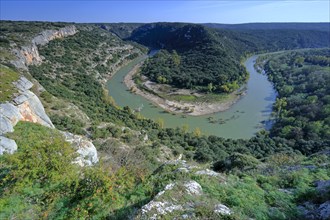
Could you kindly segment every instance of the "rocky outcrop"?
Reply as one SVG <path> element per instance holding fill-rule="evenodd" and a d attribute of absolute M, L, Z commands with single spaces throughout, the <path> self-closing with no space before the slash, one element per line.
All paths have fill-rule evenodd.
<path fill-rule="evenodd" d="M 42 104 L 38 97 L 28 89 L 30 89 L 33 87 L 33 83 L 32 83 L 24 77 L 22 77 L 17 81 L 13 83 L 19 89 L 19 94 L 13 99 L 11 103 L 8 102 L 0 104 L 0 113 L 1 121 L 5 121 L 4 124 L 7 125 L 6 130 L 1 129 L 1 135 L 8 132 L 12 132 L 14 127 L 18 121 L 27 121 L 37 123 L 54 129 L 54 126 L 46 113 Z"/>
<path fill-rule="evenodd" d="M 33 83 L 29 81 L 29 80 L 24 77 L 19 77 L 21 78 L 17 81 L 13 83 L 19 91 L 23 92 L 32 88 L 33 87 Z"/>
<path fill-rule="evenodd" d="M 13 100 L 15 104 L 16 104 L 19 111 L 22 116 L 22 121 L 27 121 L 36 123 L 52 128 L 54 128 L 54 126 L 46 113 L 42 104 L 38 97 L 35 94 L 28 90 L 27 90 Z"/>
<path fill-rule="evenodd" d="M 9 132 L 14 132 L 14 126 L 20 121 L 27 121 L 37 123 L 54 129 L 54 126 L 46 113 L 42 104 L 38 97 L 28 89 L 30 89 L 33 87 L 33 83 L 24 77 L 21 77 L 19 80 L 13 83 L 19 90 L 19 94 L 10 102 L 0 103 L 0 135 L 3 135 Z M 9 150 L 0 150 L 0 156 L 5 152 L 9 153 L 13 153 L 17 148 L 15 141 L 7 138 L 2 137 L 1 149 L 11 149 Z"/>
<path fill-rule="evenodd" d="M 215 207 L 214 212 L 217 213 L 218 213 L 222 215 L 231 215 L 232 213 L 232 211 L 226 206 L 222 204 L 217 204 Z"/>
<path fill-rule="evenodd" d="M 193 180 L 188 181 L 172 183 L 165 186 L 164 190 L 159 192 L 152 201 L 143 206 L 134 219 L 149 219 L 151 220 L 173 218 L 171 219 L 196 219 L 195 208 L 201 205 L 203 199 L 199 200 L 200 197 L 203 196 L 203 191 L 201 185 L 197 182 Z M 226 206 L 220 203 L 214 205 L 213 212 L 216 218 L 225 215 L 231 215 L 233 212 Z"/>
<path fill-rule="evenodd" d="M 13 83 L 19 92 L 11 102 L 1 103 L 0 108 L 0 135 L 14 131 L 14 127 L 18 121 L 27 121 L 40 124 L 51 128 L 55 128 L 49 117 L 48 117 L 40 100 L 34 93 L 30 91 L 34 84 L 24 77 L 21 77 L 20 79 Z M 72 25 L 58 30 L 47 30 L 42 32 L 32 40 L 31 45 L 23 47 L 19 50 L 15 48 L 14 52 L 18 59 L 12 62 L 17 68 L 27 70 L 27 65 L 33 65 L 38 64 L 43 61 L 39 54 L 37 46 L 42 46 L 46 44 L 50 41 L 58 38 L 62 38 L 67 36 L 74 35 L 77 31 L 76 27 Z M 95 146 L 86 138 L 82 136 L 76 135 L 66 132 L 62 132 L 65 138 L 76 150 L 79 155 L 74 162 L 80 165 L 80 166 L 91 165 L 98 162 L 97 152 Z M 6 152 L 9 153 L 13 153 L 17 150 L 17 146 L 14 140 L 9 139 L 3 136 L 0 136 L 1 140 L 0 149 L 0 155 Z"/>
<path fill-rule="evenodd" d="M 23 118 L 19 111 L 17 107 L 10 103 L 6 102 L 7 103 L 1 103 L 0 106 L 0 125 L 1 123 L 0 130 L 0 135 L 13 131 L 13 128 L 17 123 L 19 121 Z"/>
<path fill-rule="evenodd" d="M 314 204 L 310 202 L 306 202 L 299 206 L 298 205 L 298 210 L 300 211 L 303 216 L 303 219 L 314 220 L 329 220 L 330 218 L 330 201 L 327 201 L 321 204 Z"/>
<path fill-rule="evenodd" d="M 330 200 L 326 199 L 322 199 L 324 200 L 318 204 L 316 204 L 311 201 L 307 201 L 302 204 L 302 205 L 298 206 L 298 208 L 301 214 L 303 219 L 314 220 L 326 220 L 330 219 Z M 330 191 L 330 180 L 321 180 L 315 182 L 315 189 L 319 195 L 329 195 Z"/>
<path fill-rule="evenodd" d="M 61 132 L 64 136 L 66 141 L 70 143 L 74 147 L 76 151 L 79 155 L 74 162 L 81 166 L 90 166 L 98 162 L 97 150 L 96 149 L 92 142 L 89 141 L 86 137 L 78 135 L 75 135 L 68 132 Z"/>
<path fill-rule="evenodd" d="M 32 40 L 32 44 L 38 45 L 42 46 L 47 44 L 50 41 L 55 39 L 62 38 L 73 35 L 77 33 L 77 30 L 75 26 L 73 25 L 58 29 L 60 30 L 46 30 L 42 32 Z"/>
<path fill-rule="evenodd" d="M 28 70 L 27 66 L 30 65 L 34 65 L 39 64 L 43 61 L 40 55 L 38 50 L 38 46 L 42 46 L 46 44 L 50 41 L 59 38 L 61 38 L 73 35 L 77 33 L 77 28 L 73 25 L 58 29 L 60 30 L 46 30 L 42 32 L 38 35 L 32 39 L 31 45 L 27 46 L 24 46 L 19 49 L 13 49 L 13 53 L 16 55 L 17 59 L 13 61 L 12 62 L 12 63 L 16 68 L 21 69 Z"/>
<path fill-rule="evenodd" d="M 3 136 L 0 136 L 0 155 L 5 154 L 3 153 L 7 153 L 11 154 L 14 153 L 17 149 L 17 145 L 15 141 L 10 139 Z"/>

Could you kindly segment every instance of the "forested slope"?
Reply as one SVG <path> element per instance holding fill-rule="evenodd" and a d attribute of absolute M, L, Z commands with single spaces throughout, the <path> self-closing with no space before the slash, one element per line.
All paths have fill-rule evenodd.
<path fill-rule="evenodd" d="M 192 88 L 207 91 L 207 86 L 212 85 L 213 91 L 220 92 L 232 92 L 245 82 L 248 76 L 240 62 L 247 54 L 291 49 L 328 47 L 330 45 L 329 38 L 329 32 L 324 24 L 317 24 L 314 29 L 304 28 L 300 25 L 296 28 L 290 29 L 291 26 L 296 27 L 294 24 L 283 25 L 269 24 L 270 27 L 266 28 L 266 24 L 261 26 L 255 30 L 245 29 L 240 29 L 239 26 L 234 30 L 228 30 L 220 28 L 216 25 L 207 25 L 213 28 L 208 28 L 202 25 L 179 23 L 154 23 L 140 26 L 131 32 L 130 37 L 125 39 L 137 42 L 151 48 L 162 50 L 159 54 L 151 58 L 143 67 L 142 74 L 159 83 L 166 83 L 181 88 Z"/>
<path fill-rule="evenodd" d="M 221 90 L 221 86 L 232 84 L 241 85 L 247 78 L 247 74 L 244 68 L 240 64 L 240 59 L 236 52 L 226 42 L 221 40 L 217 35 L 217 33 L 201 25 L 178 23 L 157 23 L 153 24 L 147 24 L 136 29 L 132 33 L 129 39 L 152 48 L 163 49 L 161 53 L 150 59 L 150 63 L 146 63 L 142 70 L 143 74 L 149 77 L 154 81 L 170 84 L 180 88 L 188 88 L 197 87 L 206 88 L 211 82 L 216 90 Z"/>

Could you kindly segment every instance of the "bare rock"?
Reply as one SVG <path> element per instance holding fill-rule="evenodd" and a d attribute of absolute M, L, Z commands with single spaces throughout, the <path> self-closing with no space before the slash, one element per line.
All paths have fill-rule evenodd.
<path fill-rule="evenodd" d="M 184 187 L 185 187 L 187 193 L 191 195 L 201 195 L 203 192 L 202 188 L 199 183 L 198 183 L 195 181 L 191 180 L 191 181 L 184 183 Z"/>
<path fill-rule="evenodd" d="M 23 118 L 22 119 L 23 121 L 27 121 L 37 123 L 51 128 L 55 128 L 53 124 L 46 113 L 42 104 L 38 97 L 33 93 L 31 91 L 27 90 L 21 96 L 17 97 L 14 101 L 18 104 L 17 107 L 19 111 Z M 21 101 L 24 100 L 23 102 Z"/>
<path fill-rule="evenodd" d="M 306 202 L 299 206 L 298 207 L 299 210 L 303 216 L 304 219 L 313 220 L 329 220 L 330 218 L 330 201 L 326 201 L 326 202 L 319 205 L 318 204 L 314 204 L 310 202 Z"/>
<path fill-rule="evenodd" d="M 181 210 L 184 208 L 180 205 L 176 205 L 169 202 L 163 201 L 165 202 L 157 201 L 152 201 L 142 207 L 141 212 L 142 212 L 142 216 L 145 216 L 151 212 L 155 213 L 148 219 L 161 219 L 160 217 L 167 214 L 177 210 Z M 146 219 L 146 217 L 142 217 L 142 219 Z"/>
<path fill-rule="evenodd" d="M 21 104 L 28 100 L 28 96 L 24 94 L 22 94 L 18 96 L 13 99 L 13 102 L 17 105 Z"/>
<path fill-rule="evenodd" d="M 14 127 L 17 123 L 17 122 L 21 120 L 22 118 L 22 116 L 17 108 L 12 104 L 8 102 L 4 103 L 1 103 L 0 106 L 0 116 L 2 116 L 8 119 Z"/>
<path fill-rule="evenodd" d="M 46 30 L 42 32 L 32 40 L 31 45 L 21 47 L 18 51 L 18 49 L 13 49 L 12 52 L 16 55 L 17 59 L 11 62 L 16 68 L 21 69 L 28 70 L 27 66 L 30 65 L 36 65 L 41 63 L 42 62 L 42 58 L 39 53 L 38 48 L 37 46 L 41 46 L 46 44 L 50 41 L 59 38 L 61 38 L 73 35 L 78 32 L 77 31 L 76 27 L 73 25 L 58 29 L 60 30 Z"/>
<path fill-rule="evenodd" d="M 215 176 L 221 176 L 220 174 L 214 171 L 207 169 L 203 170 L 201 170 L 196 172 L 195 174 L 198 175 L 204 175 L 217 177 Z"/>
<path fill-rule="evenodd" d="M 13 154 L 17 149 L 17 145 L 15 141 L 11 139 L 7 138 L 3 136 L 0 136 L 0 155 L 3 155 L 5 153 Z"/>
<path fill-rule="evenodd" d="M 321 180 L 319 181 L 318 181 L 314 184 L 316 184 L 316 188 L 319 193 L 325 193 L 329 191 L 330 189 L 330 180 Z"/>
<path fill-rule="evenodd" d="M 320 219 L 325 220 L 326 220 L 330 219 L 330 201 L 328 201 L 324 203 L 319 206 L 318 210 L 320 217 Z"/>
<path fill-rule="evenodd" d="M 47 30 L 43 31 L 37 36 L 32 40 L 32 43 L 36 45 L 41 45 L 41 46 L 45 45 L 50 41 L 58 38 L 62 38 L 73 35 L 77 33 L 77 30 L 75 26 L 73 25 L 58 29 L 60 30 Z"/>
<path fill-rule="evenodd" d="M 0 116 L 0 135 L 10 132 L 13 132 L 14 130 L 12 125 L 9 119 L 1 115 Z"/>
<path fill-rule="evenodd" d="M 66 141 L 68 141 L 75 148 L 77 152 L 80 156 L 76 159 L 75 163 L 79 164 L 81 166 L 86 166 L 84 165 L 90 166 L 98 162 L 97 150 L 96 149 L 92 142 L 87 139 L 86 137 L 78 135 L 75 135 L 68 132 L 61 132 L 64 136 Z"/>
<path fill-rule="evenodd" d="M 29 81 L 29 80 L 22 76 L 18 81 L 14 82 L 14 85 L 22 92 L 23 92 L 33 87 L 33 83 Z"/>
<path fill-rule="evenodd" d="M 214 209 L 214 212 L 217 213 L 221 214 L 222 215 L 231 215 L 232 213 L 232 211 L 226 206 L 222 204 L 217 204 Z"/>

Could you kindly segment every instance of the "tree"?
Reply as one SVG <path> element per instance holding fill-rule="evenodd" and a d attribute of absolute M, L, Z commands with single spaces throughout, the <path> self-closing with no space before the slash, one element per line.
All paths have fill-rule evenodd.
<path fill-rule="evenodd" d="M 188 124 L 184 124 L 183 126 L 182 124 L 182 131 L 183 133 L 187 133 L 189 130 L 189 125 Z"/>
<path fill-rule="evenodd" d="M 159 126 L 160 128 L 164 128 L 164 119 L 160 118 L 158 118 L 156 122 Z"/>
<path fill-rule="evenodd" d="M 172 57 L 173 61 L 174 64 L 178 67 L 180 65 L 181 61 L 180 57 L 174 49 Z"/>
<path fill-rule="evenodd" d="M 200 129 L 201 128 L 196 127 L 194 131 L 194 135 L 197 137 L 200 137 L 202 133 Z"/>
<path fill-rule="evenodd" d="M 287 105 L 287 103 L 286 98 L 277 98 L 275 103 L 274 106 L 274 107 L 278 114 L 277 113 L 277 117 L 280 117 L 283 107 L 284 109 Z"/>
<path fill-rule="evenodd" d="M 208 84 L 208 88 L 207 86 L 209 92 L 212 92 L 214 88 L 212 82 Z"/>

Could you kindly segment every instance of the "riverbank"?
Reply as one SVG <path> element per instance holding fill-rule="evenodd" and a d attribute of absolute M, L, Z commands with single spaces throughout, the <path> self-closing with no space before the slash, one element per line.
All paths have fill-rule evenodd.
<path fill-rule="evenodd" d="M 228 110 L 231 106 L 237 102 L 241 97 L 245 95 L 245 92 L 235 92 L 227 96 L 229 97 L 220 102 L 189 102 L 170 100 L 160 97 L 156 95 L 140 89 L 135 83 L 133 79 L 134 76 L 137 72 L 143 63 L 143 62 L 138 64 L 125 76 L 124 81 L 125 84 L 130 91 L 141 96 L 142 96 L 158 106 L 164 109 L 164 111 L 173 113 L 178 114 L 184 114 L 194 116 L 200 116 Z M 149 86 L 148 89 L 152 89 L 157 95 L 157 93 L 154 88 Z"/>

